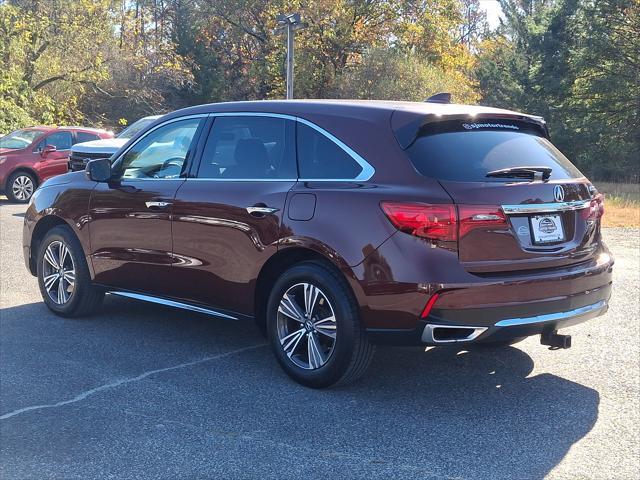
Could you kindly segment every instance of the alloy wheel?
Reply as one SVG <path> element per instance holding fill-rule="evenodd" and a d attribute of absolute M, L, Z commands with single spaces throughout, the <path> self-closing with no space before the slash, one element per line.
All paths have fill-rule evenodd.
<path fill-rule="evenodd" d="M 289 288 L 282 297 L 278 306 L 277 321 L 277 331 L 280 344 L 290 361 L 299 367 L 308 370 L 315 370 L 326 364 L 334 350 L 336 340 L 337 326 L 334 310 L 327 297 L 321 289 L 311 283 L 299 283 Z"/>
<path fill-rule="evenodd" d="M 42 270 L 44 287 L 51 300 L 58 305 L 64 305 L 70 300 L 75 290 L 75 266 L 69 248 L 61 241 L 57 240 L 50 243 L 46 248 L 43 258 L 43 268 Z"/>
<path fill-rule="evenodd" d="M 12 192 L 15 198 L 21 201 L 25 201 L 29 199 L 32 195 L 34 190 L 34 186 L 33 181 L 28 175 L 18 175 L 15 179 L 12 185 Z"/>

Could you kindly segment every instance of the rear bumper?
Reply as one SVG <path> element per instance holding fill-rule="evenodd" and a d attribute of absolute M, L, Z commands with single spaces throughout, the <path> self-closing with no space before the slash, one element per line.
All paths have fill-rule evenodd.
<path fill-rule="evenodd" d="M 608 309 L 608 301 L 603 299 L 591 304 L 571 310 L 528 317 L 513 318 L 501 320 L 491 327 L 458 326 L 458 333 L 455 337 L 447 334 L 447 330 L 452 329 L 451 326 L 443 326 L 435 324 L 427 324 L 424 329 L 421 338 L 422 343 L 432 345 L 467 343 L 473 342 L 478 343 L 507 341 L 512 339 L 541 334 L 546 331 L 553 331 L 578 324 L 604 314 Z"/>
<path fill-rule="evenodd" d="M 601 299 L 592 304 L 587 305 L 570 310 L 525 317 L 510 318 L 501 320 L 490 326 L 483 326 L 464 324 L 453 325 L 449 324 L 433 323 L 429 320 L 421 321 L 415 329 L 409 330 L 399 330 L 373 329 L 369 330 L 369 336 L 374 343 L 404 345 L 443 345 L 500 342 L 544 333 L 575 325 L 605 314 L 608 309 L 608 299 Z"/>
<path fill-rule="evenodd" d="M 428 317 L 423 319 L 416 312 L 414 323 L 410 328 L 367 328 L 368 334 L 374 343 L 406 345 L 432 345 L 498 342 L 529 336 L 578 324 L 606 313 L 611 292 L 613 259 L 607 252 L 589 264 L 537 275 L 524 276 L 507 281 L 491 282 L 479 282 L 472 284 L 445 286 Z M 424 306 L 430 296 L 422 295 L 420 304 Z M 403 300 L 409 300 L 408 294 Z"/>

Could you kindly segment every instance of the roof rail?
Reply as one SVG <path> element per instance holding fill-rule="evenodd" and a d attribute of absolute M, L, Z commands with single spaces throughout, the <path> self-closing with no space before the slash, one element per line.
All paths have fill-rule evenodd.
<path fill-rule="evenodd" d="M 429 97 L 424 101 L 427 103 L 432 103 L 451 104 L 452 94 L 447 92 L 439 92 Z"/>

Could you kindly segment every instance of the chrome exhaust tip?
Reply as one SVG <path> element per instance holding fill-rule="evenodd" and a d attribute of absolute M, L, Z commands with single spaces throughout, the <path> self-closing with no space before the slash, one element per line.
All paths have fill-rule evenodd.
<path fill-rule="evenodd" d="M 452 325 L 441 325 L 427 324 L 424 330 L 421 338 L 424 343 L 437 344 L 445 344 L 469 342 L 474 340 L 487 330 L 487 327 L 454 326 Z"/>

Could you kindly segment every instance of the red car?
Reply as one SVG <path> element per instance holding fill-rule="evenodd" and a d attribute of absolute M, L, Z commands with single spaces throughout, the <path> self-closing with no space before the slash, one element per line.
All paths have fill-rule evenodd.
<path fill-rule="evenodd" d="M 66 173 L 68 169 L 69 152 L 73 144 L 95 140 L 112 138 L 113 134 L 104 130 L 80 127 L 35 127 L 15 131 L 5 136 L 0 138 L 0 193 L 5 193 L 10 201 L 21 203 L 28 202 L 36 188 L 45 180 L 56 175 Z"/>
<path fill-rule="evenodd" d="M 446 104 L 349 101 L 274 101 L 225 103 L 193 107 L 163 116 L 131 139 L 110 159 L 90 160 L 86 172 L 74 172 L 51 179 L 38 189 L 25 214 L 23 247 L 27 267 L 37 277 L 45 305 L 61 316 L 83 316 L 98 308 L 105 292 L 240 321 L 256 321 L 271 343 L 277 360 L 291 377 L 307 386 L 324 387 L 353 380 L 366 371 L 376 343 L 487 348 L 508 345 L 530 335 L 540 335 L 543 345 L 568 349 L 571 338 L 557 331 L 606 313 L 611 292 L 613 260 L 600 234 L 603 199 L 588 179 L 551 143 L 542 118 L 489 107 Z"/>

